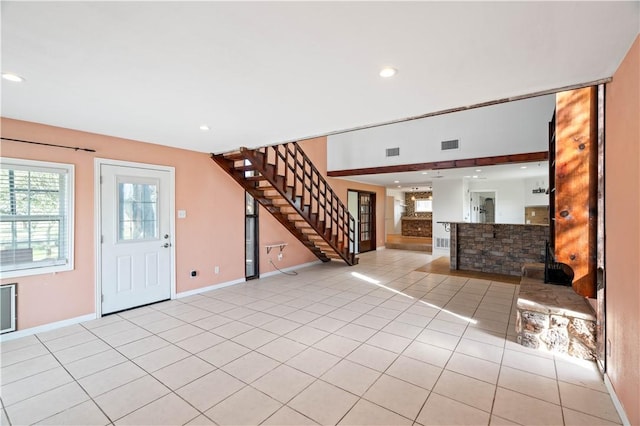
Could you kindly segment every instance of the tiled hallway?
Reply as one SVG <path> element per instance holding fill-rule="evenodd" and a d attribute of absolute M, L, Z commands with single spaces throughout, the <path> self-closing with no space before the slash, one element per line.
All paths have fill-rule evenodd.
<path fill-rule="evenodd" d="M 424 253 L 384 250 L 360 255 L 360 264 L 351 268 L 337 262 L 300 269 L 297 276 L 279 275 L 130 311 L 54 331 L 2 343 L 2 424 L 56 424 L 60 425 L 153 424 L 299 425 L 312 424 L 402 425 L 461 424 L 603 425 L 621 422 L 595 365 L 530 351 L 514 343 L 514 301 L 517 285 L 414 271 L 432 259 Z"/>

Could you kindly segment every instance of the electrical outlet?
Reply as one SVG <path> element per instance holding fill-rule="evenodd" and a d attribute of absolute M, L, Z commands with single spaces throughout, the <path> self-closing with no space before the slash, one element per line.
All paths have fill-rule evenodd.
<path fill-rule="evenodd" d="M 283 255 L 284 254 L 280 253 L 278 255 L 278 261 L 282 261 L 283 257 Z"/>
<path fill-rule="evenodd" d="M 219 274 L 220 271 L 219 266 L 215 266 L 214 270 L 214 274 Z"/>

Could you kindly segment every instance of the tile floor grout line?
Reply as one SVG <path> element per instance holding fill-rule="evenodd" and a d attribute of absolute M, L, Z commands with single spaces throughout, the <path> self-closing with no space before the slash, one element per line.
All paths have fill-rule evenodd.
<path fill-rule="evenodd" d="M 500 377 L 502 373 L 502 369 L 505 353 L 506 348 L 503 348 L 499 366 L 500 366 L 498 372 L 498 376 L 496 380 L 496 387 L 495 385 L 492 401 L 490 413 L 490 421 L 492 416 L 494 415 L 494 411 L 497 395 L 498 390 L 500 381 Z M 505 343 L 506 345 L 506 341 L 505 339 Z"/>
<path fill-rule="evenodd" d="M 556 381 L 556 385 L 558 394 L 558 399 L 560 407 L 560 412 L 563 424 L 564 426 L 566 423 L 562 401 L 562 393 L 560 387 L 560 382 L 558 374 L 556 360 L 554 355 L 553 362 Z"/>
<path fill-rule="evenodd" d="M 156 381 L 169 390 L 169 393 L 163 395 L 141 406 L 130 412 L 125 414 L 118 419 L 112 420 L 106 413 L 103 409 L 83 387 L 83 389 L 92 400 L 112 423 L 119 420 L 160 399 L 167 395 L 172 393 L 182 400 L 201 414 L 204 415 L 204 413 L 199 410 L 188 401 L 183 398 L 167 385 L 154 376 L 153 373 L 148 371 L 144 368 L 134 361 L 135 359 L 148 354 L 143 354 L 133 358 L 133 359 L 130 358 L 115 347 L 109 343 L 103 340 L 103 342 L 109 346 L 113 350 L 117 352 L 127 360 L 120 363 L 116 365 L 120 365 L 130 361 L 134 365 L 142 370 L 146 375 L 131 380 L 127 382 L 106 391 L 95 397 L 101 396 L 134 382 L 134 381 L 142 379 L 144 377 L 150 377 Z M 177 347 L 182 350 L 185 350 L 170 342 L 154 333 L 151 335 L 161 339 L 168 343 L 168 345 L 172 345 Z M 185 358 L 182 358 L 159 369 L 155 371 L 157 371 L 170 365 L 172 365 L 180 361 Z M 88 377 L 92 375 L 107 370 L 103 369 L 84 377 Z M 202 360 L 217 369 L 219 368 L 212 365 L 205 360 Z M 139 339 L 132 342 L 126 343 L 128 344 L 141 340 L 143 339 Z M 136 326 L 138 325 L 130 321 L 128 321 Z M 82 387 L 82 385 L 76 380 L 78 383 L 78 385 Z M 129 319 L 122 318 L 126 321 Z M 98 339 L 102 340 L 98 335 Z M 75 377 L 69 373 L 74 379 Z M 203 377 L 207 374 L 205 374 L 200 377 Z M 191 354 L 192 357 L 195 354 Z M 113 368 L 113 366 L 107 368 Z M 189 353 L 189 351 L 184 351 Z M 196 378 L 194 381 L 198 379 Z"/>
<path fill-rule="evenodd" d="M 1 397 L 0 400 L 0 407 L 2 410 L 8 421 L 9 426 L 10 426 L 13 424 L 9 415 L 9 413 L 6 409 L 4 402 L 4 401 Z"/>
<path fill-rule="evenodd" d="M 96 406 L 109 422 L 113 423 L 113 421 L 107 414 L 99 405 L 81 384 L 76 378 L 58 358 L 47 346 L 47 349 L 51 355 L 66 372 L 72 379 L 76 384 L 86 395 L 91 402 Z M 42 419 L 37 420 L 34 424 L 42 421 L 48 418 L 61 413 L 62 411 L 46 417 Z M 87 401 L 83 401 L 74 406 L 79 405 Z M 40 340 L 38 336 L 36 334 L 36 339 Z M 69 409 L 73 407 L 68 407 L 65 411 Z"/>
<path fill-rule="evenodd" d="M 417 337 L 422 333 L 420 333 L 413 338 L 411 342 L 401 352 L 397 353 L 394 359 L 385 369 L 375 381 L 368 386 L 361 396 L 355 395 L 360 398 L 359 400 L 363 399 L 377 406 L 390 411 L 407 419 L 407 417 L 403 415 L 388 408 L 382 406 L 376 403 L 365 398 L 366 393 L 385 375 L 392 377 L 395 379 L 403 382 L 413 386 L 416 386 L 429 392 L 428 393 L 427 396 L 421 405 L 420 409 L 418 410 L 414 419 L 408 418 L 410 420 L 414 423 L 416 422 L 418 417 L 430 395 L 432 393 L 432 389 L 426 389 L 404 380 L 396 377 L 392 375 L 386 374 L 390 367 L 402 356 L 404 352 L 412 343 L 417 341 Z M 435 385 L 445 370 L 446 364 L 444 367 L 440 368 L 440 372 L 435 382 L 434 380 L 434 385 Z M 407 311 L 411 306 L 415 306 L 417 302 L 417 299 L 416 302 L 412 303 L 408 308 L 401 312 L 396 318 L 402 314 L 402 313 Z M 426 330 L 431 320 L 422 328 L 422 332 Z M 347 415 L 350 410 L 358 403 L 356 402 L 347 413 L 344 414 L 343 418 Z M 361 365 L 357 361 L 351 361 Z M 361 344 L 361 346 L 367 342 L 368 340 Z M 362 365 L 365 367 L 370 368 L 370 367 Z M 455 351 L 451 351 L 452 354 Z M 435 318 L 433 316 L 432 320 Z M 382 330 L 381 328 L 378 332 Z M 422 362 L 424 361 L 416 360 Z M 410 357 L 408 358 L 415 359 Z M 442 309 L 439 310 L 442 311 Z M 426 363 L 432 365 L 432 364 Z M 374 370 L 379 371 L 380 370 Z"/>
<path fill-rule="evenodd" d="M 395 266 L 389 271 L 389 267 L 402 258 L 394 255 L 388 258 L 376 257 L 366 264 L 361 262 L 362 267 L 358 270 L 369 275 L 374 276 L 390 288 L 401 290 L 413 298 L 411 303 L 407 303 L 397 295 L 391 295 L 385 298 L 379 297 L 383 294 L 380 288 L 369 287 L 349 278 L 342 279 L 340 271 L 331 269 L 330 273 L 320 275 L 313 272 L 297 285 L 290 281 L 282 283 L 275 280 L 266 281 L 267 286 L 261 289 L 256 285 L 247 286 L 230 291 L 220 292 L 216 298 L 203 295 L 196 298 L 192 296 L 188 301 L 163 305 L 169 309 L 171 313 L 164 312 L 160 306 L 154 309 L 149 315 L 157 313 L 172 319 L 179 321 L 178 325 L 156 331 L 145 328 L 153 322 L 145 322 L 142 326 L 133 321 L 139 316 L 125 318 L 121 316 L 119 321 L 125 320 L 148 333 L 148 336 L 115 346 L 106 341 L 113 341 L 108 337 L 119 334 L 115 333 L 100 337 L 83 324 L 79 332 L 88 331 L 97 339 L 89 341 L 100 341 L 110 348 L 114 350 L 143 371 L 146 376 L 152 376 L 154 380 L 162 384 L 170 392 L 124 415 L 127 416 L 172 393 L 185 402 L 206 418 L 208 418 L 203 412 L 194 407 L 162 381 L 154 376 L 155 372 L 171 366 L 188 358 L 193 357 L 199 359 L 213 367 L 213 371 L 220 370 L 228 374 L 223 367 L 243 357 L 253 353 L 275 361 L 274 366 L 248 383 L 243 380 L 239 379 L 243 387 L 231 395 L 249 387 L 272 398 L 252 385 L 261 378 L 283 365 L 301 372 L 287 363 L 292 359 L 311 348 L 317 351 L 336 357 L 336 361 L 329 366 L 319 377 L 310 376 L 314 378 L 307 387 L 299 391 L 283 405 L 279 400 L 280 408 L 266 418 L 263 422 L 285 407 L 297 413 L 298 411 L 286 405 L 314 383 L 322 382 L 355 396 L 357 401 L 343 413 L 339 421 L 345 418 L 353 409 L 359 401 L 363 400 L 389 411 L 406 418 L 401 414 L 376 403 L 367 400 L 364 396 L 384 375 L 389 376 L 403 383 L 426 390 L 426 399 L 422 403 L 413 422 L 418 425 L 417 419 L 431 396 L 440 394 L 433 390 L 442 378 L 444 372 L 450 364 L 453 356 L 458 354 L 475 359 L 490 362 L 499 366 L 496 383 L 487 382 L 461 373 L 456 374 L 494 386 L 493 398 L 489 414 L 490 418 L 494 416 L 494 412 L 498 389 L 503 387 L 499 385 L 504 366 L 528 374 L 536 374 L 531 370 L 523 369 L 527 366 L 513 367 L 503 364 L 508 351 L 521 358 L 526 360 L 528 356 L 535 356 L 545 364 L 551 359 L 554 364 L 554 377 L 548 380 L 555 380 L 558 394 L 560 399 L 558 404 L 515 390 L 504 388 L 510 391 L 524 396 L 560 407 L 564 422 L 564 408 L 560 394 L 560 386 L 561 382 L 600 394 L 608 395 L 608 393 L 580 383 L 578 384 L 559 379 L 559 359 L 554 356 L 550 358 L 523 351 L 519 351 L 508 345 L 515 337 L 508 331 L 513 322 L 514 303 L 517 297 L 517 290 L 509 291 L 503 291 L 499 285 L 492 292 L 493 281 L 488 281 L 488 285 L 483 286 L 482 297 L 478 300 L 475 292 L 466 292 L 464 288 L 473 289 L 472 278 L 466 278 L 463 283 L 456 279 L 438 277 L 433 281 L 428 281 L 429 273 L 422 276 L 412 276 L 412 271 L 406 272 L 412 262 L 402 262 L 402 266 Z M 393 354 L 393 358 L 382 371 L 374 369 L 378 377 L 363 391 L 362 397 L 327 381 L 325 375 L 343 361 L 354 362 L 364 368 L 372 368 L 364 364 L 346 359 L 365 344 L 378 350 L 383 350 Z M 155 337 L 184 352 L 186 357 L 163 366 L 152 373 L 142 368 L 134 360 L 149 353 L 140 354 L 133 358 L 124 355 L 119 348 L 132 343 L 138 342 L 149 337 Z M 203 335 L 207 333 L 218 337 L 211 329 L 207 329 L 194 324 L 195 321 L 212 317 L 219 316 L 234 322 L 246 325 L 249 329 L 229 337 L 219 336 L 222 340 L 216 344 L 194 353 L 181 347 L 179 343 L 189 338 Z M 301 351 L 283 361 L 277 360 L 268 355 L 261 353 L 259 349 L 281 338 L 290 339 L 289 334 L 306 326 L 323 333 L 324 337 L 307 344 L 311 340 L 305 340 L 306 343 L 296 342 L 303 347 Z M 392 375 L 389 370 L 401 357 L 405 357 L 420 363 L 425 363 L 439 369 L 432 386 L 428 389 Z M 456 339 L 454 346 L 445 345 L 446 341 L 434 346 L 450 352 L 443 366 L 432 364 L 405 354 L 408 347 L 417 342 L 431 345 L 436 343 L 429 338 L 438 336 L 434 334 L 424 338 L 419 337 L 428 330 L 439 333 Z M 435 319 L 453 324 L 461 324 L 437 317 L 443 309 L 468 311 L 473 310 L 470 317 L 483 321 L 482 317 L 475 317 L 481 311 L 487 311 L 485 320 L 488 328 L 472 327 L 468 322 L 460 334 L 454 334 L 455 328 L 448 329 L 444 331 L 428 328 Z M 247 348 L 248 352 L 218 367 L 201 358 L 198 354 L 225 342 L 230 342 Z M 464 339 L 471 348 L 475 344 L 489 345 L 487 347 L 501 348 L 500 363 L 477 356 L 458 352 Z M 428 321 L 420 326 L 402 320 L 412 319 L 409 317 L 400 319 L 402 314 L 425 315 L 421 313 L 414 314 L 413 308 L 420 305 L 422 299 L 440 307 L 434 316 L 428 316 Z M 273 333 L 274 338 L 259 345 L 254 348 L 248 347 L 233 340 L 250 332 Z M 338 337 L 347 341 L 353 342 L 357 345 L 345 353 L 336 347 L 336 353 L 315 346 L 329 337 Z M 176 340 L 174 336 L 167 335 L 171 341 L 159 335 L 185 325 L 193 326 L 201 331 L 197 334 Z M 70 373 L 55 354 L 63 350 L 71 349 L 75 347 L 89 342 L 85 342 L 67 347 L 53 352 L 46 343 L 38 339 L 33 345 L 40 343 L 53 358 L 59 366 L 63 367 L 70 376 L 88 396 L 88 393 Z M 358 336 L 361 340 L 357 340 L 335 333 L 348 325 L 358 326 L 370 330 L 365 333 L 367 337 Z M 339 329 L 328 331 L 331 327 L 324 329 L 309 324 L 321 318 L 331 318 L 344 323 Z M 296 328 L 286 331 L 283 335 L 281 331 L 275 332 L 268 329 L 267 325 L 281 319 L 297 324 Z M 286 294 L 289 289 L 298 289 L 296 297 L 287 301 L 269 302 L 260 304 L 266 298 L 274 298 Z M 230 311 L 237 308 L 243 308 L 253 312 L 236 319 L 224 316 L 220 313 Z M 373 336 L 386 336 L 380 333 L 385 333 L 408 343 L 398 350 L 398 343 L 394 339 L 372 342 Z M 299 319 L 304 319 L 304 312 L 317 318 L 302 323 L 288 319 L 287 315 L 298 312 L 303 316 Z M 495 331 L 503 321 L 493 318 L 503 318 L 503 306 L 510 306 L 507 315 L 506 333 Z M 329 314 L 343 310 L 353 313 L 353 317 L 348 321 L 338 318 L 334 318 Z M 216 308 L 207 309 L 197 305 L 205 303 L 206 299 L 212 300 L 212 306 L 218 303 L 223 311 L 217 311 Z M 285 312 L 292 307 L 285 304 L 290 302 L 294 305 L 298 305 L 286 314 L 266 312 L 271 309 L 278 312 L 278 307 L 283 307 L 280 312 Z M 194 317 L 208 313 L 205 317 L 194 320 L 184 320 L 182 315 L 187 315 L 190 311 Z M 68 338 L 73 342 L 72 333 L 49 340 L 52 342 L 58 339 Z M 470 407 L 478 408 L 453 398 L 443 395 L 441 396 Z M 507 305 L 503 303 L 507 293 L 511 293 L 511 303 Z M 393 332 L 384 329 L 392 324 L 399 324 Z M 495 336 L 498 340 L 489 339 L 481 340 L 481 335 Z M 597 415 L 586 413 L 580 409 L 570 409 L 600 419 Z M 403 328 L 414 337 L 410 337 L 406 334 L 398 334 Z M 183 387 L 212 372 L 210 372 L 193 379 Z M 389 309 L 388 313 L 381 311 L 373 313 L 378 308 Z M 213 405 L 210 409 L 232 396 L 228 395 L 222 400 Z M 468 335 L 464 333 L 473 328 L 475 332 Z M 89 394 L 89 399 L 102 410 Z M 388 302 L 393 308 L 381 306 Z M 96 374 L 114 366 L 91 373 Z M 415 327 L 419 331 L 414 335 L 414 329 L 408 327 Z M 33 375 L 32 375 L 15 380 L 17 382 Z M 391 311 L 395 315 L 389 319 Z M 215 293 L 216 289 L 206 293 Z M 45 371 L 34 373 L 39 375 Z M 317 304 L 316 309 L 310 308 Z M 306 414 L 298 413 L 307 418 Z M 261 322 L 265 319 L 270 319 L 266 322 Z M 248 319 L 255 314 L 255 318 Z M 108 323 L 101 327 L 108 327 Z M 231 377 L 238 379 L 231 373 Z M 8 416 L 5 408 L 4 414 Z M 371 317 L 370 321 L 364 320 Z M 203 311 L 198 313 L 196 309 Z M 270 334 L 264 334 L 270 338 Z"/>
<path fill-rule="evenodd" d="M 40 371 L 36 373 L 25 376 L 7 383 L 1 383 L 4 385 L 12 384 L 20 381 L 51 370 L 57 368 L 57 366 L 56 366 Z M 22 361 L 17 362 L 8 366 L 4 366 L 1 368 L 7 368 L 11 367 L 16 366 L 25 362 L 28 362 L 34 360 L 38 358 L 45 357 L 52 354 L 48 353 L 39 356 Z"/>
<path fill-rule="evenodd" d="M 158 398 L 143 405 L 115 420 L 116 421 L 121 419 L 170 394 L 174 394 L 202 415 L 208 418 L 205 414 L 190 402 L 186 400 L 179 394 L 175 391 L 217 370 L 220 370 L 220 368 L 199 357 L 198 358 L 215 368 L 214 370 L 202 375 L 187 383 L 175 390 L 171 389 L 170 387 L 153 375 L 153 373 L 167 367 L 175 364 L 191 356 L 197 356 L 188 351 L 185 351 L 191 354 L 186 357 L 168 364 L 153 372 L 150 372 L 135 362 L 135 359 L 148 354 L 143 354 L 132 359 L 122 353 L 115 347 L 109 345 L 114 350 L 121 354 L 129 362 L 135 365 L 156 381 L 169 390 L 168 394 L 163 395 Z M 142 376 L 120 385 L 99 395 L 103 395 L 114 390 L 127 385 L 146 376 Z M 173 343 L 166 340 L 156 334 L 151 334 L 165 341 L 170 345 L 179 347 Z M 195 418 L 200 415 L 193 417 Z"/>
<path fill-rule="evenodd" d="M 435 394 L 446 398 L 453 399 L 451 397 L 438 394 L 435 390 L 435 388 L 440 379 L 443 375 L 446 370 L 446 367 L 449 363 L 453 354 L 455 354 L 458 347 L 463 338 L 464 332 L 459 337 L 455 347 L 451 350 L 451 354 L 444 366 L 442 367 L 437 379 L 434 382 L 433 388 L 430 391 L 429 395 L 423 404 L 415 419 L 414 420 L 414 424 L 417 420 L 424 407 L 432 394 L 436 393 Z M 477 407 L 473 407 L 463 402 L 455 400 L 458 402 L 474 408 L 479 409 Z M 485 296 L 487 291 L 490 286 L 487 286 L 487 288 L 483 294 L 483 299 Z M 491 417 L 492 412 L 489 412 L 489 422 Z M 456 292 L 457 295 L 464 286 Z M 477 306 L 473 313 L 477 312 L 478 309 Z M 465 287 L 469 281 L 465 280 Z M 465 328 L 465 332 L 468 327 L 468 324 Z M 479 379 L 471 377 L 476 380 L 480 380 Z M 479 301 L 478 306 L 481 305 Z M 456 374 L 464 375 L 460 373 Z M 470 377 L 465 375 L 463 376 Z M 456 296 L 454 295 L 452 298 Z"/>

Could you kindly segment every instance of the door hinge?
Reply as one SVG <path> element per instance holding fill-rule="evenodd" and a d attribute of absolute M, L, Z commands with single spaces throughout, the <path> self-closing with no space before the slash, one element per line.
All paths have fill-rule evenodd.
<path fill-rule="evenodd" d="M 101 235 L 100 240 L 101 243 L 104 243 L 104 237 L 105 236 Z"/>
<path fill-rule="evenodd" d="M 103 184 L 103 177 L 101 174 L 100 179 L 100 184 Z"/>
<path fill-rule="evenodd" d="M 104 302 L 104 294 L 101 294 L 101 302 Z"/>

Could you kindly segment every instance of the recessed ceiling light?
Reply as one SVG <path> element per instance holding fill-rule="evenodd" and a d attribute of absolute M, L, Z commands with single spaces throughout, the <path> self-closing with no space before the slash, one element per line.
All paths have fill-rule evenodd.
<path fill-rule="evenodd" d="M 474 179 L 477 179 L 478 177 L 479 176 L 475 175 L 471 177 Z"/>
<path fill-rule="evenodd" d="M 210 129 L 210 127 L 208 125 L 204 124 L 200 126 L 199 129 L 203 131 L 209 131 Z"/>
<path fill-rule="evenodd" d="M 420 174 L 424 175 L 428 174 L 428 172 L 423 172 Z"/>
<path fill-rule="evenodd" d="M 482 170 L 481 169 L 477 169 L 474 171 L 478 172 L 482 172 Z"/>
<path fill-rule="evenodd" d="M 400 185 L 398 185 L 397 188 L 402 188 L 402 186 Z"/>
<path fill-rule="evenodd" d="M 387 67 L 382 68 L 379 74 L 380 76 L 384 78 L 388 78 L 392 77 L 397 74 L 397 69 L 390 67 L 387 66 Z"/>
<path fill-rule="evenodd" d="M 14 82 L 22 82 L 26 80 L 22 77 L 16 74 L 10 73 L 2 73 L 2 78 L 9 81 Z"/>
<path fill-rule="evenodd" d="M 528 166 L 522 166 L 519 168 L 524 169 L 528 168 L 526 167 Z"/>
<path fill-rule="evenodd" d="M 397 180 L 395 180 L 394 183 L 396 183 L 396 184 L 400 182 Z"/>

